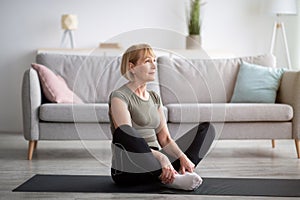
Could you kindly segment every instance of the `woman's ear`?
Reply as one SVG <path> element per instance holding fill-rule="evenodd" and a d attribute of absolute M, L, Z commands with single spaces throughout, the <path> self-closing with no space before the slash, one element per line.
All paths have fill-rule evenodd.
<path fill-rule="evenodd" d="M 133 72 L 132 71 L 132 69 L 133 69 L 135 65 L 131 62 L 129 62 L 129 71 Z"/>
<path fill-rule="evenodd" d="M 135 65 L 131 62 L 129 62 L 129 67 L 131 70 L 134 66 Z"/>

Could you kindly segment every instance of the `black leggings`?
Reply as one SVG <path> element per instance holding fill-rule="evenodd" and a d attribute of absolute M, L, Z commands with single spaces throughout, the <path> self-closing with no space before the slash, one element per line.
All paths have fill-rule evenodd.
<path fill-rule="evenodd" d="M 114 159 L 112 163 L 111 172 L 112 179 L 118 184 L 123 184 L 130 185 L 155 182 L 159 180 L 158 177 L 162 172 L 160 163 L 154 156 L 150 148 L 144 139 L 139 136 L 135 129 L 127 125 L 122 125 L 115 130 L 112 141 Z M 212 124 L 204 122 L 193 128 L 181 137 L 175 141 L 178 146 L 193 163 L 194 163 L 196 167 L 208 151 L 215 137 L 215 130 Z M 180 168 L 180 163 L 179 159 L 173 158 L 167 155 L 172 163 L 173 167 L 177 172 Z M 165 154 L 162 148 L 161 152 Z"/>

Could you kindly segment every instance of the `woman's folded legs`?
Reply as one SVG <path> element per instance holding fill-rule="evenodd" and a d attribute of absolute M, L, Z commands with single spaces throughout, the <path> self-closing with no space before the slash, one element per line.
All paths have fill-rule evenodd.
<path fill-rule="evenodd" d="M 112 144 L 113 156 L 112 167 L 111 171 L 113 180 L 117 183 L 122 184 L 137 184 L 141 183 L 157 181 L 159 176 L 161 173 L 161 166 L 158 160 L 154 156 L 150 148 L 144 139 L 139 136 L 135 129 L 127 125 L 122 125 L 116 129 L 113 135 Z"/>
<path fill-rule="evenodd" d="M 155 182 L 159 181 L 159 177 L 162 171 L 161 169 L 161 165 L 152 153 L 150 148 L 143 138 L 139 137 L 139 136 L 135 129 L 127 125 L 122 125 L 115 130 L 112 141 L 114 158 L 112 164 L 111 174 L 114 181 L 119 184 L 137 184 Z M 193 128 L 180 138 L 176 142 L 194 164 L 197 165 L 208 151 L 215 135 L 214 129 L 210 123 L 200 123 L 198 126 Z M 173 183 L 166 185 L 167 187 L 186 190 L 191 190 L 197 188 L 202 183 L 202 179 L 195 173 L 188 173 L 182 174 L 177 174 Z M 176 160 L 173 164 L 174 168 L 178 170 L 180 166 L 179 160 Z"/>

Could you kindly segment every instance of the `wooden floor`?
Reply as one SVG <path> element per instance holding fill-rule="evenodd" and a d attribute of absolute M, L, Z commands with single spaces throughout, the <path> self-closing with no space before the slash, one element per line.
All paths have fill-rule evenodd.
<path fill-rule="evenodd" d="M 12 192 L 13 189 L 31 177 L 35 174 L 60 174 L 109 175 L 110 169 L 110 145 L 109 141 L 70 141 L 66 142 L 62 141 L 43 141 L 38 143 L 37 151 L 34 153 L 32 161 L 26 160 L 27 154 L 27 143 L 21 134 L 11 133 L 0 133 L 0 199 L 69 199 L 147 199 L 154 199 L 158 200 L 163 199 L 233 199 L 294 199 L 292 198 L 242 197 L 222 196 L 165 195 L 143 194 L 112 194 L 78 193 L 34 193 Z M 285 178 L 300 179 L 300 159 L 297 159 L 293 140 L 286 140 L 276 141 L 276 149 L 271 149 L 271 140 L 253 140 L 231 141 L 215 141 L 211 151 L 195 170 L 203 177 L 234 177 Z"/>

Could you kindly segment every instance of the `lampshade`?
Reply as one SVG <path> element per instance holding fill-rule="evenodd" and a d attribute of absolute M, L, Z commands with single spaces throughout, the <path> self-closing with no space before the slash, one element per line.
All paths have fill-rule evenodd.
<path fill-rule="evenodd" d="M 297 14 L 296 1 L 297 0 L 269 0 L 270 5 L 269 10 L 271 13 L 279 15 L 290 15 Z"/>
<path fill-rule="evenodd" d="M 62 14 L 61 23 L 62 29 L 67 30 L 76 30 L 78 27 L 78 20 L 76 15 L 70 14 L 64 14 L 63 16 Z"/>

